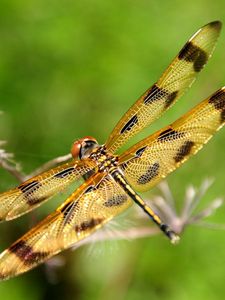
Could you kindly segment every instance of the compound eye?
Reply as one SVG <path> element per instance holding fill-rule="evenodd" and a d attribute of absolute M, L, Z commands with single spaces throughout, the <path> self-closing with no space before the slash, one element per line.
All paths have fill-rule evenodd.
<path fill-rule="evenodd" d="M 82 143 L 82 141 L 80 140 L 78 140 L 74 142 L 71 148 L 71 153 L 74 159 L 78 159 L 79 155 L 80 155 L 80 151 Z"/>
<path fill-rule="evenodd" d="M 85 137 L 80 139 L 74 142 L 71 149 L 71 153 L 74 159 L 78 159 L 78 156 L 80 159 L 88 157 L 93 149 L 98 146 L 97 140 L 92 137 L 88 136 Z"/>

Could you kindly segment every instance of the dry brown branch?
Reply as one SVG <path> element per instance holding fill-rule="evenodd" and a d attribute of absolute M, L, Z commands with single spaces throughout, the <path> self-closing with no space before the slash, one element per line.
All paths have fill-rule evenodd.
<path fill-rule="evenodd" d="M 4 149 L 0 149 L 0 166 L 8 172 L 20 182 L 22 182 L 24 181 L 26 177 L 23 172 L 22 172 L 19 164 L 14 162 L 13 159 L 14 155 L 11 153 L 7 153 Z M 0 141 L 0 147 L 4 145 L 5 143 L 2 141 Z"/>
<path fill-rule="evenodd" d="M 72 158 L 72 154 L 67 154 L 63 156 L 57 157 L 45 163 L 41 166 L 29 174 L 25 174 L 22 172 L 20 164 L 15 162 L 14 158 L 14 154 L 10 153 L 8 153 L 3 149 L 1 148 L 7 143 L 4 141 L 0 141 L 0 166 L 8 172 L 14 177 L 21 183 L 32 177 L 37 175 L 52 168 L 61 163 L 67 162 L 68 161 Z"/>

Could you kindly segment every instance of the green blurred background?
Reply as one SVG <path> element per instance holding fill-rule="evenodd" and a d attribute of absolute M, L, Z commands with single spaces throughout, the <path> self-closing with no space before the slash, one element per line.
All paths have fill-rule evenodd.
<path fill-rule="evenodd" d="M 8 140 L 7 151 L 15 153 L 16 160 L 21 163 L 25 172 L 30 172 L 51 158 L 68 153 L 73 140 L 86 135 L 95 136 L 100 143 L 104 142 L 115 124 L 140 94 L 154 82 L 187 40 L 200 26 L 217 19 L 225 22 L 225 4 L 223 0 L 156 1 L 146 0 L 105 1 L 101 0 L 53 1 L 1 0 L 0 7 L 0 108 L 5 113 L 0 118 L 0 139 Z M 0 299 L 46 299 L 50 297 L 57 299 L 133 299 L 180 299 L 223 299 L 225 292 L 225 232 L 190 226 L 185 232 L 179 246 L 173 247 L 160 235 L 156 237 L 133 241 L 111 242 L 95 244 L 91 247 L 82 247 L 74 251 L 67 251 L 61 256 L 65 263 L 54 272 L 42 266 L 22 276 L 0 284 Z M 200 153 L 187 164 L 170 176 L 168 180 L 180 208 L 186 186 L 192 183 L 198 186 L 205 177 L 215 177 L 215 182 L 205 198 L 205 202 L 225 194 L 224 179 L 224 169 L 225 133 L 222 129 Z M 145 131 L 145 135 L 150 133 L 173 120 L 220 87 L 225 85 L 225 32 L 223 29 L 215 54 L 190 91 L 161 119 Z M 0 224 L 0 250 L 2 250 L 16 238 L 27 230 L 30 225 L 29 215 L 6 224 Z M 18 183 L 3 170 L 0 170 L 0 188 L 2 192 Z M 35 218 L 40 219 L 56 207 L 66 197 L 62 196 L 36 212 Z M 225 207 L 212 220 L 219 223 L 225 223 Z M 148 196 L 157 192 L 156 188 Z"/>

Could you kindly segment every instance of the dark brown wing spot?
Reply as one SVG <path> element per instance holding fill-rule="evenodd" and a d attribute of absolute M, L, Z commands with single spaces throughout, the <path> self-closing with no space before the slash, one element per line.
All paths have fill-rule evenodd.
<path fill-rule="evenodd" d="M 159 168 L 160 166 L 158 162 L 155 163 L 149 167 L 145 174 L 142 175 L 138 178 L 137 183 L 142 185 L 143 184 L 147 184 L 149 182 L 159 174 Z"/>
<path fill-rule="evenodd" d="M 159 88 L 155 83 L 147 92 L 146 96 L 144 98 L 144 104 L 147 105 L 152 103 L 158 100 L 162 100 L 161 99 L 166 97 L 168 96 L 168 92 L 167 92 L 163 89 Z"/>
<path fill-rule="evenodd" d="M 46 258 L 49 254 L 50 253 L 44 252 L 34 252 L 31 246 L 27 245 L 25 241 L 21 240 L 19 240 L 19 241 L 12 245 L 8 250 L 12 253 L 16 255 L 24 264 L 28 266 L 36 263 L 41 261 Z"/>
<path fill-rule="evenodd" d="M 215 109 L 220 110 L 224 110 L 225 108 L 225 89 L 222 89 L 220 90 L 215 93 L 210 97 L 209 102 L 210 103 L 214 105 Z"/>
<path fill-rule="evenodd" d="M 116 195 L 106 201 L 104 202 L 104 206 L 109 207 L 115 206 L 119 206 L 125 203 L 127 199 L 127 196 L 125 195 Z"/>
<path fill-rule="evenodd" d="M 208 25 L 215 28 L 215 29 L 220 30 L 222 26 L 222 23 L 219 21 L 212 21 L 214 22 L 210 22 Z"/>
<path fill-rule="evenodd" d="M 44 201 L 50 197 L 48 196 L 41 196 L 41 197 L 39 196 L 35 197 L 31 195 L 27 195 L 26 198 L 26 202 L 31 206 L 32 206 Z"/>
<path fill-rule="evenodd" d="M 185 141 L 185 143 L 181 146 L 176 155 L 174 158 L 175 162 L 181 162 L 189 153 L 190 155 L 191 150 L 194 145 L 194 142 L 190 141 Z"/>
<path fill-rule="evenodd" d="M 224 123 L 225 121 L 225 111 L 224 109 L 221 113 L 221 123 Z"/>
<path fill-rule="evenodd" d="M 171 140 L 175 140 L 181 138 L 184 134 L 184 133 L 176 131 L 171 128 L 169 128 L 163 131 L 159 134 L 158 139 L 159 141 L 163 142 Z"/>
<path fill-rule="evenodd" d="M 193 67 L 195 71 L 196 72 L 200 72 L 203 67 L 207 61 L 208 57 L 206 52 L 191 42 L 187 42 L 180 52 L 178 56 L 178 57 L 180 60 L 184 60 L 188 62 L 192 62 L 193 63 Z"/>
<path fill-rule="evenodd" d="M 34 181 L 26 183 L 26 182 L 18 186 L 20 187 L 18 187 L 23 193 L 27 193 L 28 192 L 35 187 L 35 189 L 38 189 L 41 185 L 41 183 L 39 181 L 35 180 Z"/>
<path fill-rule="evenodd" d="M 37 197 L 33 196 L 33 193 L 37 191 L 41 186 L 41 184 L 39 181 L 35 180 L 27 183 L 26 182 L 20 185 L 18 188 L 22 191 L 27 202 L 30 206 L 36 205 L 36 204 L 41 202 L 47 199 L 48 197 L 43 196 L 41 197 Z"/>
<path fill-rule="evenodd" d="M 141 148 L 136 151 L 136 156 L 135 154 L 136 158 L 138 158 L 136 157 L 140 158 L 144 152 L 147 147 L 148 146 L 145 146 Z"/>
<path fill-rule="evenodd" d="M 138 119 L 137 115 L 134 115 L 124 126 L 121 130 L 121 134 L 123 134 L 123 133 L 131 130 L 134 125 L 138 123 Z"/>
<path fill-rule="evenodd" d="M 178 92 L 179 91 L 175 91 L 170 94 L 168 94 L 165 104 L 165 108 L 168 108 L 174 101 L 177 96 Z"/>
<path fill-rule="evenodd" d="M 70 168 L 64 170 L 54 175 L 54 177 L 59 178 L 65 178 L 67 176 L 72 174 L 74 170 L 74 167 L 70 167 Z"/>
<path fill-rule="evenodd" d="M 77 206 L 79 201 L 74 201 L 76 202 L 69 202 L 64 205 L 61 210 L 61 212 L 63 215 L 64 221 L 64 225 L 67 224 L 71 223 L 71 222 L 74 218 L 75 214 L 77 210 L 76 209 Z"/>
<path fill-rule="evenodd" d="M 164 99 L 165 103 L 165 108 L 168 108 L 172 103 L 175 99 L 177 95 L 178 91 L 175 91 L 171 93 L 168 91 L 164 89 L 160 88 L 155 84 L 146 92 L 146 94 L 144 98 L 144 104 L 147 105 L 148 105 L 156 101 L 158 101 Z"/>
<path fill-rule="evenodd" d="M 76 225 L 75 227 L 75 231 L 78 232 L 84 231 L 92 229 L 103 222 L 104 220 L 103 218 L 99 218 L 95 219 L 93 218 L 87 221 L 82 222 L 80 225 Z"/>
<path fill-rule="evenodd" d="M 225 89 L 221 89 L 212 95 L 209 100 L 209 103 L 214 105 L 215 109 L 221 111 L 221 122 L 222 124 L 225 120 Z"/>

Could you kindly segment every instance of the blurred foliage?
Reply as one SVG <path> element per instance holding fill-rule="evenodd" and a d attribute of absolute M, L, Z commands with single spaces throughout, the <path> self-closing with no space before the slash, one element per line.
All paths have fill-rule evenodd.
<path fill-rule="evenodd" d="M 61 1 L 57 0 L 2 0 L 0 4 L 0 109 L 5 113 L 0 119 L 0 139 L 8 140 L 7 150 L 15 153 L 16 160 L 21 162 L 25 171 L 29 172 L 51 158 L 68 153 L 73 140 L 86 135 L 92 135 L 98 138 L 99 142 L 104 142 L 114 125 L 140 94 L 154 82 L 187 40 L 200 26 L 217 19 L 225 21 L 224 0 L 170 1 L 144 0 L 116 0 L 112 1 L 94 0 Z M 56 269 L 56 280 L 50 280 L 45 265 L 39 268 L 15 279 L 0 284 L 1 299 L 46 299 L 51 296 L 57 299 L 127 299 L 131 300 L 142 299 L 200 299 L 223 299 L 225 291 L 224 281 L 225 271 L 224 232 L 188 227 L 179 246 L 173 248 L 163 236 L 129 242 L 111 242 L 92 246 L 92 251 L 82 248 L 64 252 L 65 266 Z M 186 165 L 169 177 L 170 184 L 176 198 L 181 200 L 185 187 L 190 183 L 197 185 L 207 176 L 213 176 L 216 180 L 208 195 L 209 200 L 224 195 L 224 130 L 221 130 L 201 152 Z M 223 29 L 215 54 L 190 91 L 165 116 L 144 132 L 145 135 L 173 120 L 220 87 L 225 84 L 225 66 L 224 62 L 225 34 Z M 29 215 L 17 220 L 0 226 L 0 244 L 1 250 L 28 229 Z M 0 191 L 15 186 L 16 182 L 4 170 L 0 170 Z M 225 222 L 224 208 L 215 221 Z M 46 205 L 39 213 L 40 218 L 49 212 Z M 53 199 L 51 203 L 52 208 L 57 206 Z"/>

